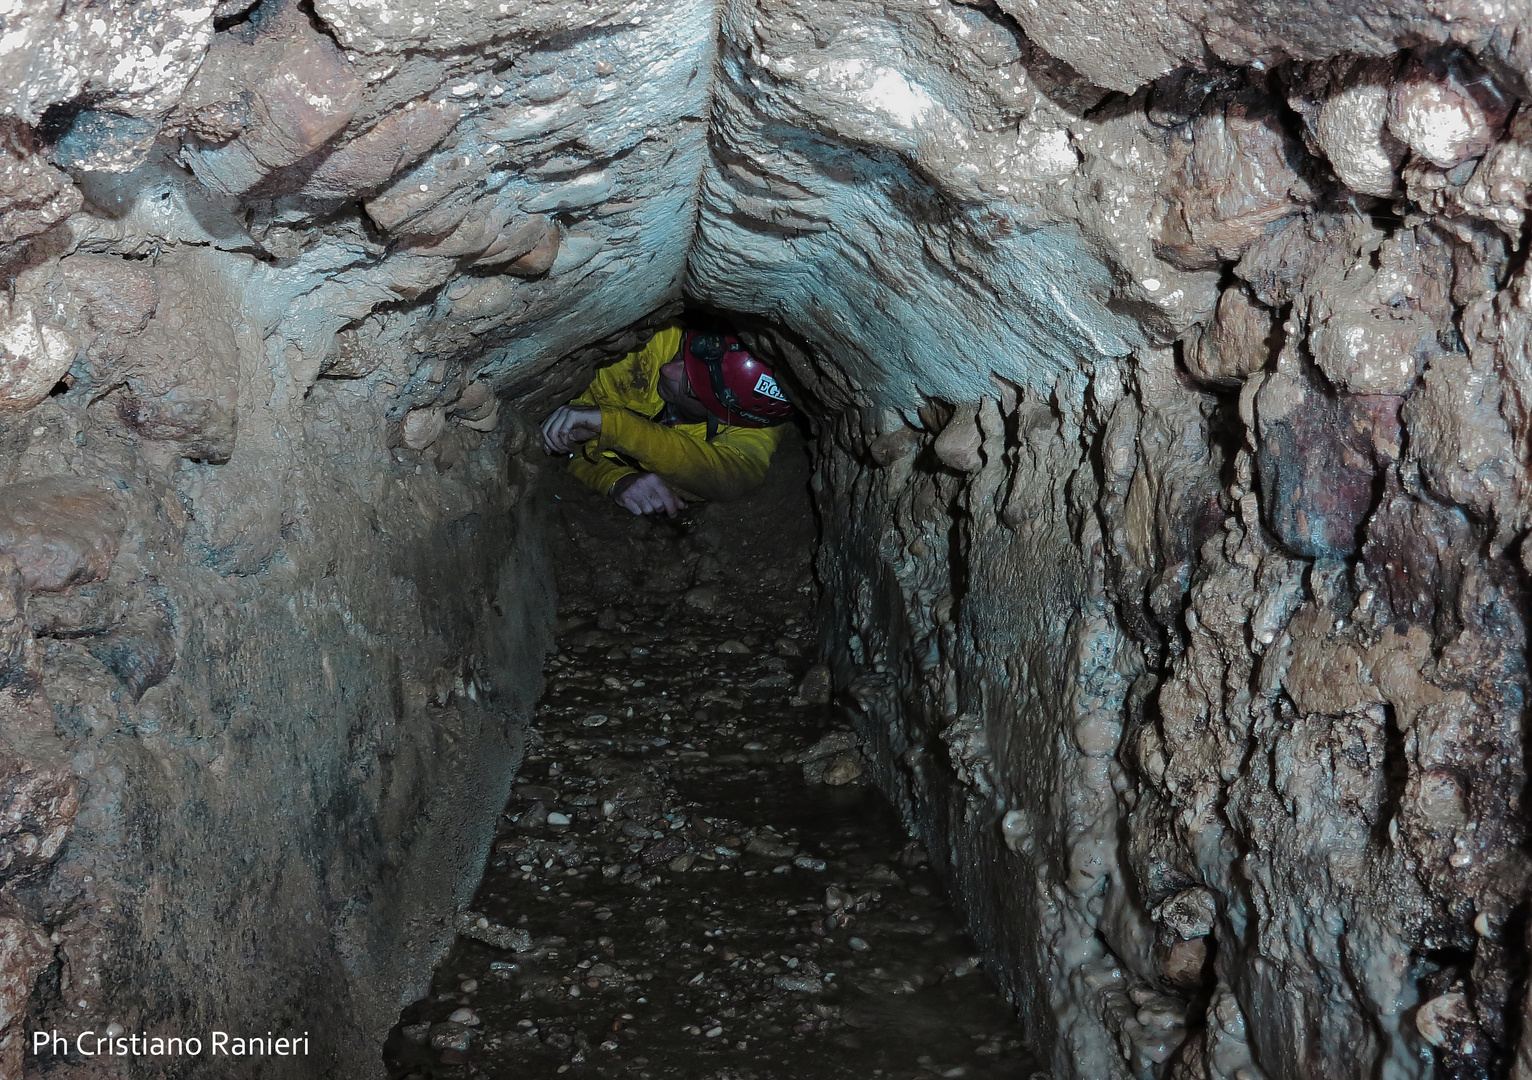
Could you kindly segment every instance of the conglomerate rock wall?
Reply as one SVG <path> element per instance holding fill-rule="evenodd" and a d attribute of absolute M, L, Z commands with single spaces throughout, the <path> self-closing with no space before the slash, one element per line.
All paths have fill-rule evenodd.
<path fill-rule="evenodd" d="M 761 339 L 794 364 L 819 411 L 824 628 L 838 685 L 874 750 L 880 779 L 951 876 L 955 895 L 1060 1076 L 1321 1077 L 1532 1076 L 1527 1000 L 1525 617 L 1528 351 L 1526 38 L 1512 9 L 1141 9 L 1136 5 L 882 3 L 824 5 L 764 3 L 725 6 L 710 169 L 690 269 L 692 290 L 790 329 Z"/>
<path fill-rule="evenodd" d="M 0 1071 L 21 1068 L 23 1032 L 39 1026 L 194 1032 L 217 1024 L 325 1029 L 320 1061 L 266 1061 L 270 1075 L 370 1075 L 378 1035 L 427 974 L 510 779 L 548 612 L 526 425 L 686 296 L 760 321 L 753 340 L 790 364 L 816 432 L 827 654 L 885 787 L 943 866 L 990 961 L 1061 1078 L 1530 1077 L 1524 598 L 1532 371 L 1526 218 L 1532 163 L 1527 13 L 1508 5 L 904 0 L 514 3 L 14 4 L 0 41 L 0 245 L 9 287 L 0 312 L 0 708 Z"/>

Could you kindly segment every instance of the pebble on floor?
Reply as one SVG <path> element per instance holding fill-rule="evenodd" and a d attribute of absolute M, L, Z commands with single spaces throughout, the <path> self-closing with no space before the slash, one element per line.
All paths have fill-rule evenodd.
<path fill-rule="evenodd" d="M 852 732 L 828 705 L 828 674 L 812 661 L 811 523 L 792 460 L 753 503 L 702 507 L 681 526 L 622 517 L 561 487 L 560 630 L 526 756 L 476 898 L 458 917 L 459 940 L 435 974 L 430 994 L 407 1008 L 384 1049 L 390 1076 L 398 1078 L 707 1077 L 719 1080 L 1033 1076 L 1033 1066 L 1010 1007 L 987 981 L 922 852 L 872 785 Z"/>

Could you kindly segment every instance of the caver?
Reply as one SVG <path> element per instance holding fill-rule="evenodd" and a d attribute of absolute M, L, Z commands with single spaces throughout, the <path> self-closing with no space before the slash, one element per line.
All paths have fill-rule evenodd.
<path fill-rule="evenodd" d="M 644 346 L 598 372 L 584 393 L 553 412 L 543 424 L 544 449 L 550 454 L 571 454 L 570 471 L 595 494 L 608 495 L 635 514 L 663 512 L 673 517 L 691 500 L 735 498 L 760 484 L 780 439 L 780 427 L 793 413 L 771 366 L 749 352 L 733 334 L 669 325 L 665 326 Z"/>

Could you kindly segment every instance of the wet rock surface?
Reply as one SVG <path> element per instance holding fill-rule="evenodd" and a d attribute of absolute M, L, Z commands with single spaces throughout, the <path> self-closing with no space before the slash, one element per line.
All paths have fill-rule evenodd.
<path fill-rule="evenodd" d="M 0 1053 L 10 1069 L 22 1030 L 83 1021 L 206 1028 L 222 1010 L 330 1032 L 323 1069 L 376 1067 L 376 1039 L 425 980 L 486 849 L 542 666 L 544 553 L 527 427 L 689 298 L 735 313 L 752 345 L 782 361 L 814 428 L 824 603 L 796 697 L 849 705 L 858 754 L 804 742 L 792 767 L 838 791 L 872 783 L 919 833 L 982 953 L 1060 1078 L 1529 1075 L 1526 586 L 1532 559 L 1532 288 L 1526 224 L 1532 205 L 1532 43 L 1525 6 L 1412 0 L 1164 0 L 750 0 L 440 5 L 436 0 L 21 3 L 6 9 L 0 100 L 0 791 L 13 791 L 0 889 L 11 948 L 0 951 Z M 571 596 L 665 589 L 705 621 L 730 608 L 717 552 L 691 550 L 682 562 L 590 560 Z"/>
<path fill-rule="evenodd" d="M 800 445 L 795 438 L 781 452 L 767 490 L 738 504 L 694 509 L 680 525 L 637 520 L 563 485 L 567 495 L 559 634 L 524 760 L 479 891 L 458 921 L 459 941 L 438 969 L 429 996 L 406 1009 L 385 1050 L 391 1076 L 873 1077 L 1029 1077 L 1032 1073 L 1011 1008 L 985 976 L 924 854 L 879 792 L 865 785 L 856 735 L 836 724 L 836 711 L 796 693 L 814 653 L 813 608 Z M 688 566 L 708 586 L 656 577 L 654 571 Z M 702 587 L 712 592 L 707 611 L 694 602 Z"/>

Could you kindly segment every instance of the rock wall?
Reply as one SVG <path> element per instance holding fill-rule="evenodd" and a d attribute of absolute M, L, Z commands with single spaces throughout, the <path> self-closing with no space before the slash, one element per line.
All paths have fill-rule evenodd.
<path fill-rule="evenodd" d="M 626 328 L 676 297 L 691 222 L 712 38 L 710 12 L 685 7 L 651 23 L 614 5 L 574 25 L 555 7 L 431 22 L 375 9 L 274 4 L 166 9 L 124 4 L 91 17 L 32 6 L 7 23 L 1 237 L 8 284 L 0 326 L 0 710 L 0 1076 L 21 1074 L 25 1033 L 39 1028 L 201 1036 L 212 1030 L 313 1034 L 310 1058 L 256 1062 L 258 1075 L 375 1075 L 382 1037 L 450 942 L 453 910 L 472 893 L 516 766 L 553 609 L 525 428 L 510 401 L 543 399 L 637 339 Z M 121 1062 L 28 1058 L 51 1075 L 116 1074 Z M 134 1074 L 198 1075 L 206 1060 L 129 1062 Z M 592 339 L 555 378 L 541 371 Z"/>
<path fill-rule="evenodd" d="M 759 339 L 794 364 L 819 411 L 824 619 L 837 686 L 874 749 L 880 781 L 941 859 L 989 957 L 1062 1077 L 1461 1077 L 1528 1073 L 1525 805 L 1525 355 L 1526 63 L 1511 15 L 1404 10 L 1088 6 L 737 3 L 724 8 L 713 169 L 708 171 L 689 287 L 791 329 Z"/>
<path fill-rule="evenodd" d="M 274 287 L 270 270 L 249 256 L 183 246 L 142 261 L 79 250 L 18 276 L 17 308 L 35 274 L 39 304 L 85 342 L 68 386 L 6 423 L 0 516 L 7 619 L 3 856 L 8 949 L 7 1076 L 19 1066 L 24 1028 L 202 1035 L 213 1028 L 312 1030 L 325 1067 L 354 1073 L 449 938 L 452 901 L 469 896 L 519 753 L 523 717 L 535 695 L 548 604 L 536 507 L 523 498 L 527 472 L 506 457 L 505 430 L 477 433 L 461 410 L 449 421 L 461 458 L 445 473 L 446 459 L 387 444 L 399 426 L 363 384 L 314 379 L 313 361 L 282 330 L 259 324 L 247 301 Z M 145 304 L 125 311 L 126 281 Z"/>
<path fill-rule="evenodd" d="M 121 1022 L 128 1030 L 309 1021 L 336 1036 L 319 1071 L 369 1075 L 373 1040 L 429 968 L 513 769 L 548 610 L 525 425 L 683 296 L 758 319 L 756 341 L 791 364 L 818 437 L 825 631 L 838 689 L 866 735 L 881 782 L 947 869 L 973 928 L 1060 1077 L 1532 1076 L 1527 1007 L 1524 604 L 1528 515 L 1527 40 L 1518 11 L 1491 6 L 893 1 L 457 5 L 227 0 L 190 6 L 18 7 L 0 44 L 0 252 L 10 284 L 0 316 L 0 650 L 5 716 L 0 1044 L 14 1073 L 25 1028 Z"/>

